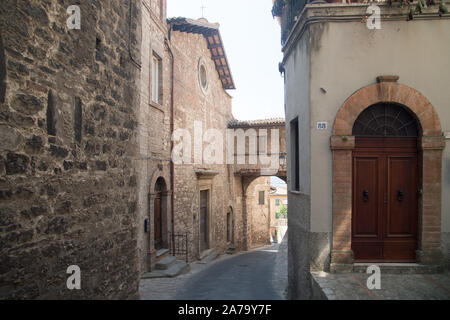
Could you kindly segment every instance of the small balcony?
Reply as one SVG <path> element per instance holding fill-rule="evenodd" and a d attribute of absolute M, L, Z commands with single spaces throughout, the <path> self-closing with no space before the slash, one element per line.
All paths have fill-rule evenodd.
<path fill-rule="evenodd" d="M 283 46 L 286 41 L 290 31 L 294 25 L 296 21 L 296 17 L 310 0 L 275 0 L 273 6 L 272 11 L 272 15 L 277 18 L 281 26 L 281 42 Z"/>
<path fill-rule="evenodd" d="M 309 3 L 338 3 L 342 4 L 342 0 L 282 0 L 273 0 L 272 15 L 277 18 L 281 26 L 281 44 L 284 45 L 285 44 L 290 32 L 295 24 L 299 15 L 305 6 Z M 355 0 L 347 0 L 347 3 L 355 2 Z"/>

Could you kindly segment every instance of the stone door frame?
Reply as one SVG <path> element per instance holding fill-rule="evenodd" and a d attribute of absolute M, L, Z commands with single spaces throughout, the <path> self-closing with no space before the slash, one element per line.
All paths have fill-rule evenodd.
<path fill-rule="evenodd" d="M 378 82 L 358 90 L 348 98 L 338 112 L 335 120 L 331 142 L 333 166 L 332 205 L 332 214 L 333 226 L 331 259 L 330 272 L 342 272 L 351 271 L 353 267 L 353 253 L 351 249 L 352 227 L 352 152 L 355 147 L 355 138 L 352 133 L 354 123 L 361 112 L 368 107 L 377 103 L 397 103 L 409 109 L 416 117 L 421 127 L 421 133 L 418 140 L 419 158 L 419 183 L 422 193 L 419 199 L 419 216 L 418 249 L 416 253 L 416 259 L 418 263 L 433 265 L 438 265 L 442 263 L 442 255 L 440 247 L 441 229 L 442 155 L 445 144 L 438 115 L 434 108 L 425 96 L 413 88 L 397 83 L 398 77 L 394 76 L 381 76 L 377 78 Z"/>
<path fill-rule="evenodd" d="M 208 208 L 207 231 L 208 247 L 205 251 L 212 248 L 215 248 L 214 236 L 213 235 L 214 231 L 213 227 L 215 224 L 215 218 L 213 210 L 212 202 L 214 189 L 213 187 L 213 183 L 212 179 L 199 179 L 198 196 L 198 211 L 197 215 L 198 217 L 196 225 L 196 229 L 197 239 L 196 243 L 197 251 L 197 257 L 199 260 L 202 254 L 201 245 L 201 231 L 200 233 L 201 226 L 200 199 L 200 195 L 202 191 L 208 191 Z"/>
<path fill-rule="evenodd" d="M 163 248 L 169 249 L 170 243 L 169 235 L 172 225 L 170 213 L 171 211 L 171 198 L 173 195 L 168 184 L 169 178 L 168 180 L 169 175 L 166 171 L 158 170 L 152 175 L 152 178 L 149 183 L 148 204 L 148 216 L 147 214 L 148 223 L 146 241 L 149 241 L 150 252 L 147 253 L 149 266 L 149 271 L 152 271 L 156 262 L 156 252 L 153 234 L 154 230 L 154 220 L 155 210 L 154 206 L 155 198 L 159 192 L 161 195 L 161 209 L 163 217 L 162 228 Z M 165 184 L 165 190 L 158 192 L 155 187 L 159 179 L 163 180 Z"/>

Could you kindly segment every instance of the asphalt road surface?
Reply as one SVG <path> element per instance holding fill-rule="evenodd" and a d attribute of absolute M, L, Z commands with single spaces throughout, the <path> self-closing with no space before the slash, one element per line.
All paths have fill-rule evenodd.
<path fill-rule="evenodd" d="M 174 298 L 181 300 L 279 300 L 283 299 L 282 294 L 274 286 L 274 271 L 278 245 L 273 245 L 264 248 L 246 253 L 240 254 L 234 257 L 217 262 L 186 280 L 178 290 Z"/>

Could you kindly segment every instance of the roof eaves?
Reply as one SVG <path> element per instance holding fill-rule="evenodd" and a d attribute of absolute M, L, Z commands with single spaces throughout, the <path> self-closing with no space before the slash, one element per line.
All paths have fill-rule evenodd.
<path fill-rule="evenodd" d="M 237 128 L 252 127 L 283 126 L 285 125 L 285 119 L 283 118 L 272 118 L 274 119 L 253 120 L 231 120 L 228 125 L 229 128 Z"/>
<path fill-rule="evenodd" d="M 167 19 L 168 24 L 172 25 L 172 30 L 182 32 L 202 34 L 206 40 L 211 53 L 211 57 L 214 62 L 217 72 L 222 83 L 223 88 L 227 90 L 230 89 L 235 89 L 235 86 L 221 37 L 218 24 L 214 24 L 181 17 L 173 18 Z"/>

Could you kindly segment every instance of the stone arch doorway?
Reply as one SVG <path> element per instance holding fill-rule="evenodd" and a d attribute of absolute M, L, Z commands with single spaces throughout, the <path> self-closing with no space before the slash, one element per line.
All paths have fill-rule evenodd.
<path fill-rule="evenodd" d="M 153 212 L 153 232 L 154 238 L 153 238 L 155 250 L 159 250 L 164 248 L 168 248 L 168 236 L 167 201 L 167 186 L 164 178 L 161 177 L 156 180 L 155 186 L 155 190 Z"/>
<path fill-rule="evenodd" d="M 378 83 L 363 88 L 357 91 L 347 99 L 337 114 L 331 139 L 331 144 L 333 163 L 333 232 L 330 270 L 334 272 L 351 270 L 354 259 L 352 230 L 354 209 L 353 194 L 353 185 L 354 171 L 353 154 L 358 145 L 359 138 L 354 136 L 354 131 L 360 133 L 357 120 L 367 108 L 379 104 L 400 105 L 416 119 L 420 129 L 417 135 L 418 160 L 417 158 L 418 174 L 417 180 L 419 187 L 417 205 L 418 218 L 417 231 L 417 243 L 414 260 L 424 264 L 440 264 L 442 257 L 440 249 L 440 236 L 441 220 L 441 181 L 442 151 L 445 145 L 438 115 L 432 105 L 421 93 L 414 89 L 401 84 L 397 83 L 398 77 L 392 76 L 377 77 Z"/>

